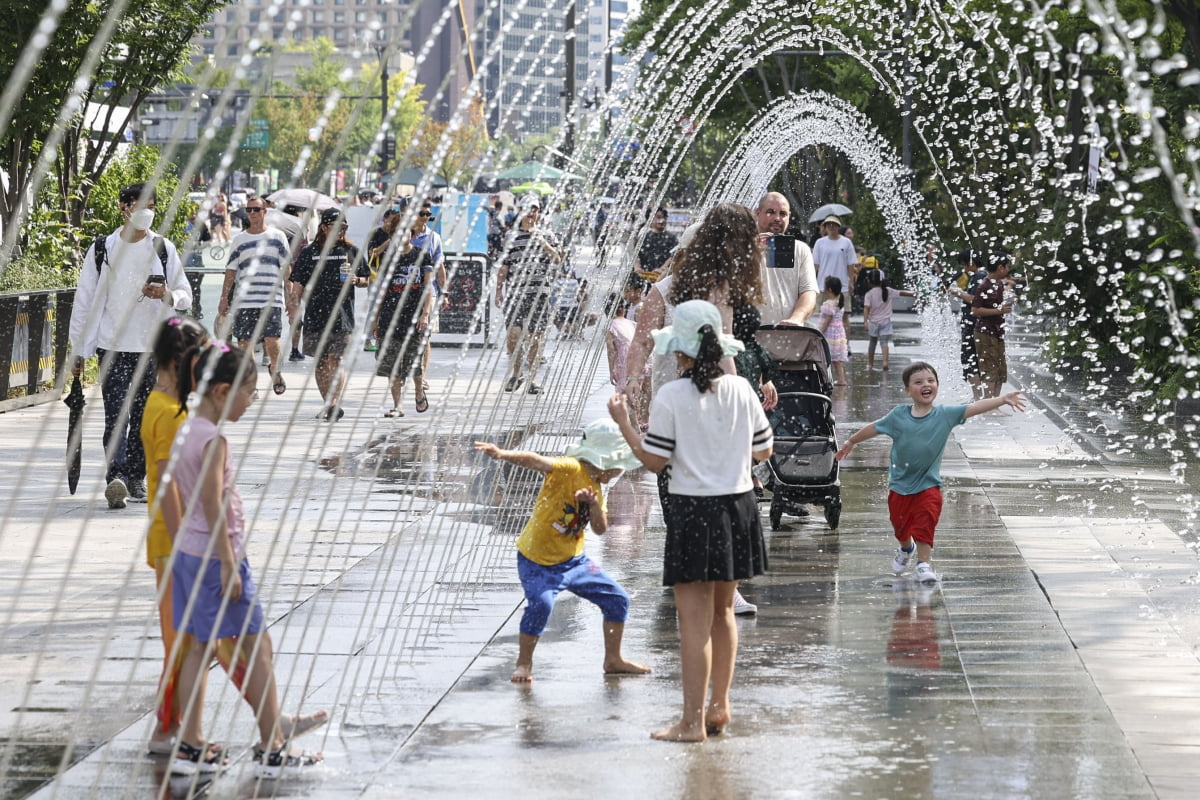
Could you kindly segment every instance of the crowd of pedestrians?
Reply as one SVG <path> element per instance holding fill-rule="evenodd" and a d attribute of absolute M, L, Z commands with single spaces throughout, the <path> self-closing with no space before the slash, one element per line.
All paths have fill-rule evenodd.
<path fill-rule="evenodd" d="M 193 286 L 174 246 L 153 231 L 154 189 L 135 183 L 119 193 L 123 225 L 88 248 L 70 324 L 75 372 L 98 355 L 105 412 L 106 502 L 116 510 L 132 500 L 151 500 L 146 562 L 155 571 L 164 654 L 151 752 L 172 756 L 172 772 L 186 776 L 218 771 L 229 759 L 223 747 L 205 742 L 201 715 L 208 665 L 217 659 L 256 715 L 260 737 L 253 754 L 260 777 L 272 778 L 321 763 L 322 755 L 292 749 L 292 739 L 325 723 L 327 712 L 290 716 L 280 713 L 270 640 L 245 552 L 246 526 L 224 425 L 238 421 L 258 397 L 254 347 L 261 342 L 273 394 L 287 392 L 282 367 L 285 313 L 293 331 L 292 360 L 311 358 L 322 404 L 315 417 L 333 423 L 344 416 L 345 357 L 358 333 L 375 353 L 375 375 L 388 381 L 388 418 L 405 417 L 402 396 L 411 378 L 415 412 L 430 410 L 426 379 L 431 335 L 450 288 L 446 257 L 430 200 L 387 203 L 363 247 L 350 241 L 344 208 L 321 210 L 313 239 L 269 223 L 270 201 L 259 196 L 246 200 L 244 228 L 231 239 L 218 310 L 237 346 L 198 325 Z M 533 681 L 533 653 L 562 590 L 594 602 L 602 611 L 606 674 L 645 674 L 651 670 L 622 653 L 622 636 L 632 605 L 625 590 L 585 555 L 586 530 L 602 535 L 608 527 L 603 488 L 626 470 L 644 467 L 655 473 L 667 529 L 661 580 L 672 590 L 678 614 L 683 705 L 677 722 L 652 734 L 657 739 L 695 743 L 722 732 L 733 718 L 731 697 L 738 645 L 735 615 L 757 613 L 738 587 L 770 566 L 757 503 L 764 491 L 753 465 L 773 456 L 774 436 L 767 414 L 779 403 L 776 366 L 754 338 L 761 325 L 816 327 L 829 345 L 834 385 L 846 385 L 854 288 L 862 279 L 868 370 L 879 347 L 882 369 L 889 369 L 894 299 L 913 293 L 890 287 L 884 272 L 857 250 L 836 216 L 826 217 L 813 248 L 795 234 L 787 197 L 770 191 L 751 208 L 718 202 L 680 236 L 667 232 L 668 211 L 657 207 L 632 247 L 625 279 L 603 309 L 612 420 L 593 420 L 560 459 L 476 441 L 482 455 L 545 476 L 529 521 L 516 543 L 518 572 L 526 598 L 512 682 Z M 969 405 L 937 406 L 938 374 L 930 364 L 915 362 L 901 376 L 911 401 L 851 435 L 835 455 L 844 460 L 860 442 L 882 434 L 892 438 L 889 509 L 898 546 L 890 566 L 900 576 L 914 564 L 917 581 L 937 581 L 931 557 L 941 502 L 940 456 L 954 426 L 1002 406 L 1024 410 L 1019 393 L 1000 394 L 1005 380 L 1004 324 L 1021 284 L 1009 253 L 964 250 L 945 287 L 961 305 L 962 367 L 978 398 Z M 503 316 L 507 365 L 502 391 L 540 394 L 543 342 L 552 320 L 563 338 L 577 335 L 586 320 L 588 280 L 570 264 L 571 248 L 542 223 L 542 200 L 527 196 L 509 219 L 498 201 L 488 207 L 488 249 L 495 262 L 494 303 Z M 233 212 L 217 203 L 204 231 L 215 239 Z M 370 290 L 367 319 L 356 317 L 356 289 Z"/>

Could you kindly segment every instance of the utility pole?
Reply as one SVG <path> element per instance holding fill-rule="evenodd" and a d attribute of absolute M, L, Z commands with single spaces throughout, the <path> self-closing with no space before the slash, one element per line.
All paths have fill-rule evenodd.
<path fill-rule="evenodd" d="M 392 153 L 391 152 L 394 140 L 387 127 L 388 103 L 388 67 L 389 55 L 387 51 L 387 43 L 383 41 L 377 41 L 372 44 L 381 64 L 381 129 L 383 133 L 383 139 L 379 159 L 380 171 L 381 175 L 387 171 Z"/>
<path fill-rule="evenodd" d="M 576 80 L 576 0 L 568 0 L 565 15 L 564 43 L 565 79 L 563 94 L 565 98 L 563 152 L 568 157 L 573 156 L 574 146 L 574 127 Z M 560 169 L 566 169 L 566 161 L 560 157 L 555 166 Z"/>

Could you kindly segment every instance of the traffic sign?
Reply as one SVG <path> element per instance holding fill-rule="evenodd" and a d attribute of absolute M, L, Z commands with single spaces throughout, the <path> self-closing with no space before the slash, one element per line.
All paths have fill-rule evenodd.
<path fill-rule="evenodd" d="M 245 135 L 240 146 L 244 149 L 267 149 L 270 145 L 269 130 L 261 129 L 263 130 L 252 130 Z"/>

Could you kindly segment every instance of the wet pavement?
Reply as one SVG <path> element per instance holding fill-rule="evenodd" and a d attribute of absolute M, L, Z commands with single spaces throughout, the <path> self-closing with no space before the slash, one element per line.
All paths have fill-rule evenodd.
<path fill-rule="evenodd" d="M 600 615 L 590 604 L 564 595 L 537 650 L 533 686 L 510 684 L 522 600 L 511 547 L 538 481 L 479 460 L 467 443 L 483 437 L 557 453 L 582 419 L 604 414 L 603 353 L 591 344 L 563 341 L 550 351 L 551 391 L 539 396 L 503 393 L 494 350 L 435 350 L 431 414 L 382 421 L 383 391 L 355 369 L 348 417 L 336 426 L 311 422 L 317 404 L 305 365 L 288 365 L 289 394 L 267 398 L 230 432 L 252 532 L 250 558 L 265 593 L 285 710 L 330 708 L 332 724 L 300 743 L 324 751 L 329 762 L 312 776 L 256 785 L 248 765 L 253 722 L 220 673 L 212 674 L 206 716 L 209 736 L 235 745 L 236 761 L 218 780 L 202 787 L 164 780 L 164 762 L 143 756 L 160 656 L 150 572 L 139 559 L 142 509 L 103 510 L 94 451 L 78 495 L 70 499 L 57 473 L 66 411 L 46 406 L 0 415 L 0 457 L 22 465 L 0 533 L 0 575 L 13 599 L 0 618 L 0 776 L 4 797 L 182 797 L 199 788 L 210 796 L 559 798 L 564 796 L 727 798 L 1191 798 L 1200 775 L 1200 579 L 1185 470 L 1154 459 L 1129 459 L 1063 430 L 1071 409 L 1052 396 L 1026 415 L 978 417 L 956 431 L 945 457 L 946 500 L 934 558 L 943 583 L 932 589 L 893 577 L 886 505 L 886 439 L 865 442 L 842 469 L 843 515 L 835 533 L 816 515 L 770 534 L 771 571 L 742 587 L 760 613 L 737 621 L 741 640 L 733 698 L 735 719 L 723 735 L 699 746 L 652 742 L 647 735 L 676 718 L 680 697 L 674 610 L 659 580 L 663 527 L 651 475 L 633 472 L 609 488 L 610 532 L 589 541 L 588 552 L 625 586 L 633 599 L 624 653 L 654 667 L 651 677 L 602 676 Z M 905 317 L 889 373 L 868 373 L 857 341 L 850 384 L 833 395 L 840 438 L 902 401 L 899 375 L 905 363 L 920 356 L 943 367 L 942 403 L 966 398 L 952 375 L 958 343 Z M 1016 333 L 1013 361 L 1033 361 L 1038 339 Z"/>

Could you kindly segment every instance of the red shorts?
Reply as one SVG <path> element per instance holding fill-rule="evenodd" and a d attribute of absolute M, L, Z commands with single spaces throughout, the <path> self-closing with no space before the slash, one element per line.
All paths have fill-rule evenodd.
<path fill-rule="evenodd" d="M 911 537 L 915 541 L 933 546 L 935 528 L 939 520 L 943 501 L 940 487 L 932 487 L 913 495 L 902 495 L 893 491 L 889 492 L 888 505 L 891 520 L 897 540 L 903 544 Z"/>

